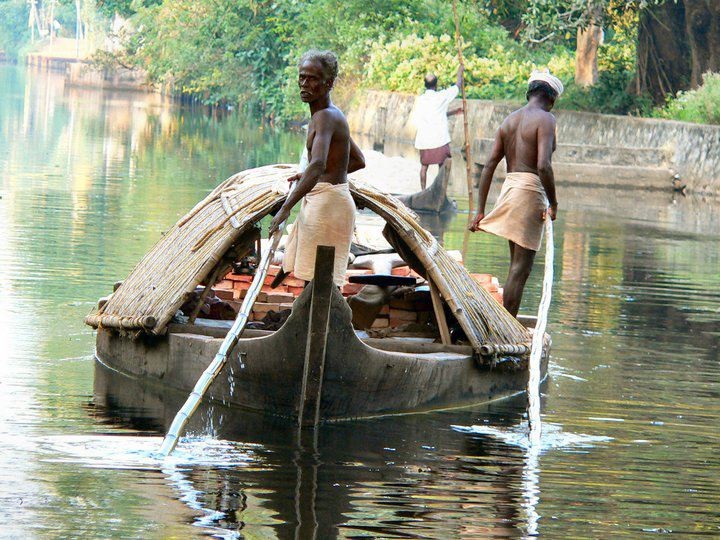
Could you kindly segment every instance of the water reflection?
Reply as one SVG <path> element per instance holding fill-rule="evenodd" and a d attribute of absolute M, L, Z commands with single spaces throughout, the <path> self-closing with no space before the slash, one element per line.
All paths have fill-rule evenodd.
<path fill-rule="evenodd" d="M 532 529 L 527 520 L 537 495 L 536 466 L 520 451 L 500 440 L 475 436 L 459 437 L 446 423 L 451 415 L 440 413 L 325 426 L 317 432 L 305 430 L 300 434 L 284 421 L 215 405 L 207 405 L 193 418 L 190 430 L 201 431 L 211 424 L 216 427 L 215 436 L 252 445 L 257 456 L 255 465 L 243 467 L 184 468 L 184 483 L 178 498 L 202 507 L 202 515 L 195 524 L 255 534 L 269 526 L 278 537 L 327 538 L 342 534 L 370 534 L 384 537 L 429 536 L 474 536 L 481 533 L 499 533 Z M 96 362 L 93 416 L 99 421 L 135 431 L 149 428 L 167 430 L 184 396 L 168 392 L 125 377 Z M 507 425 L 525 409 L 523 398 L 502 404 L 453 414 L 456 419 L 492 418 Z M 474 512 L 482 508 L 485 515 L 480 519 Z M 178 449 L 187 454 L 185 441 Z M 487 507 L 496 509 L 488 514 Z"/>

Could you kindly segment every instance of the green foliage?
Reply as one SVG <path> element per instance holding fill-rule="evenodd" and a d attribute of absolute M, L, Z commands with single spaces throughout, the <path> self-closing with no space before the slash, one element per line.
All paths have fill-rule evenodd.
<path fill-rule="evenodd" d="M 30 38 L 30 32 L 28 25 L 29 8 L 25 0 L 0 0 L 0 50 L 4 50 L 9 57 L 13 58 L 17 57 L 19 51 L 22 47 Z"/>
<path fill-rule="evenodd" d="M 97 0 L 94 2 L 99 13 L 108 18 L 112 18 L 116 13 L 124 17 L 128 17 L 137 13 L 137 10 L 146 7 L 159 4 L 162 0 Z"/>
<path fill-rule="evenodd" d="M 652 102 L 647 96 L 639 96 L 629 91 L 628 88 L 634 80 L 634 72 L 612 71 L 600 71 L 598 83 L 586 89 L 575 85 L 574 81 L 570 81 L 566 86 L 566 90 L 558 104 L 558 108 L 602 113 L 607 114 L 620 114 L 645 115 L 652 109 Z"/>
<path fill-rule="evenodd" d="M 526 82 L 532 70 L 540 66 L 547 66 L 560 77 L 566 79 L 572 75 L 573 63 L 571 55 L 561 49 L 548 54 L 531 56 L 523 48 L 508 37 L 504 29 L 493 27 L 478 37 L 474 44 L 466 43 L 464 49 L 466 72 L 466 94 L 471 98 L 494 99 L 524 99 Z M 413 34 L 403 39 L 384 44 L 377 44 L 372 48 L 367 67 L 366 86 L 416 93 L 422 90 L 422 79 L 427 72 L 433 72 L 438 76 L 441 87 L 454 83 L 458 64 L 454 39 L 446 34 L 439 37 L 431 35 L 420 37 Z"/>
<path fill-rule="evenodd" d="M 703 84 L 697 89 L 679 93 L 673 98 L 669 98 L 665 107 L 656 111 L 655 116 L 670 119 L 697 123 L 720 124 L 720 73 L 708 73 L 703 75 Z"/>

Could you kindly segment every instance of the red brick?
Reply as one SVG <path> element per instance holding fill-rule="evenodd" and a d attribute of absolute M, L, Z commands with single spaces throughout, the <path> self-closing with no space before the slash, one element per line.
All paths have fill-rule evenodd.
<path fill-rule="evenodd" d="M 298 296 L 303 292 L 304 288 L 305 287 L 301 287 L 287 286 L 287 291 L 293 294 L 293 296 L 297 297 Z"/>
<path fill-rule="evenodd" d="M 493 292 L 492 294 L 491 292 L 492 297 L 500 304 L 502 305 L 503 303 L 503 297 L 501 293 L 497 292 Z"/>
<path fill-rule="evenodd" d="M 409 276 L 411 272 L 410 268 L 407 266 L 401 266 L 392 269 L 392 275 L 399 276 Z"/>
<path fill-rule="evenodd" d="M 261 290 L 261 292 L 259 292 L 257 298 L 256 297 L 256 302 L 268 302 L 268 293 Z"/>
<path fill-rule="evenodd" d="M 273 303 L 292 303 L 295 297 L 292 293 L 279 291 L 277 292 L 267 293 L 267 301 Z"/>
<path fill-rule="evenodd" d="M 356 294 L 362 289 L 363 285 L 359 284 L 352 283 L 348 283 L 342 286 L 342 294 L 345 295 L 352 295 Z"/>
<path fill-rule="evenodd" d="M 214 289 L 219 289 L 232 290 L 234 282 L 229 280 L 223 279 L 214 285 Z"/>
<path fill-rule="evenodd" d="M 246 274 L 239 275 L 230 273 L 226 278 L 235 282 L 252 282 L 254 276 Z"/>
<path fill-rule="evenodd" d="M 288 276 L 283 282 L 288 288 L 293 287 L 304 287 L 306 282 L 303 280 L 290 276 Z"/>
<path fill-rule="evenodd" d="M 234 290 L 233 292 L 234 300 L 241 300 L 245 297 L 247 293 L 247 289 L 243 289 L 239 290 Z"/>
<path fill-rule="evenodd" d="M 281 309 L 279 304 L 270 303 L 264 302 L 255 302 L 253 306 L 253 312 L 257 314 L 258 313 L 266 313 L 270 311 L 274 311 L 277 312 Z"/>
<path fill-rule="evenodd" d="M 487 283 L 483 283 L 481 284 L 483 288 L 487 291 L 491 293 L 495 293 L 498 292 L 498 286 L 495 284 L 491 282 Z"/>
<path fill-rule="evenodd" d="M 280 271 L 281 267 L 276 265 L 269 265 L 267 275 L 273 276 L 273 277 L 277 275 Z"/>
<path fill-rule="evenodd" d="M 215 289 L 215 294 L 219 299 L 227 301 L 230 301 L 234 299 L 234 292 L 231 288 L 230 290 L 224 289 Z"/>

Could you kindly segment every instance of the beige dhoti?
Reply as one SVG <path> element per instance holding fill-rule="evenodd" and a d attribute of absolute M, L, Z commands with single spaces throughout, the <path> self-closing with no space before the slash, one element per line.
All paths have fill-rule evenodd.
<path fill-rule="evenodd" d="M 354 228 L 356 208 L 347 183 L 335 185 L 323 182 L 315 185 L 312 190 L 305 195 L 301 204 L 301 209 L 287 239 L 282 269 L 287 272 L 293 272 L 296 277 L 308 281 L 313 279 L 317 245 L 322 245 L 335 247 L 334 272 L 334 284 L 343 285 L 347 268 L 349 252 Z"/>
<path fill-rule="evenodd" d="M 543 213 L 548 208 L 548 203 L 544 188 L 538 175 L 525 172 L 513 172 L 507 174 L 499 196 L 492 211 L 479 223 L 479 228 L 485 231 L 507 239 L 524 248 L 536 251 L 540 248 L 543 230 Z"/>

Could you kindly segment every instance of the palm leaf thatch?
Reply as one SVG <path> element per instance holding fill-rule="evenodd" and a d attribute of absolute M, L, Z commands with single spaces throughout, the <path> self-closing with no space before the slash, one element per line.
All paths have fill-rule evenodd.
<path fill-rule="evenodd" d="M 297 171 L 294 165 L 272 165 L 238 173 L 221 184 L 167 232 L 136 266 L 104 306 L 84 319 L 89 326 L 162 334 L 171 318 L 197 286 L 209 278 L 216 279 L 221 269 L 251 244 L 257 222 L 278 207 L 285 200 L 288 178 Z M 388 239 L 403 256 L 408 255 L 414 268 L 434 283 L 477 352 L 483 344 L 521 344 L 530 342 L 530 334 L 472 278 L 462 265 L 449 256 L 433 236 L 420 226 L 414 213 L 396 198 L 358 181 L 352 181 L 350 185 L 352 195 L 357 205 L 371 209 L 387 221 Z"/>

